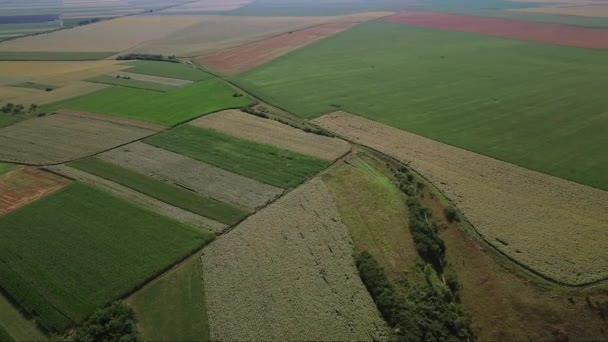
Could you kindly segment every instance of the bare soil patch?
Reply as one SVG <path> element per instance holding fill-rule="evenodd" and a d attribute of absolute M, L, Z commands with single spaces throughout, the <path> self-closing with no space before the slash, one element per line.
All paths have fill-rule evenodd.
<path fill-rule="evenodd" d="M 211 340 L 235 341 L 308 340 L 322 341 L 375 340 L 383 337 L 385 326 L 372 300 L 359 277 L 353 259 L 353 243 L 326 187 L 320 180 L 315 179 L 290 193 L 268 207 L 250 217 L 229 233 L 222 236 L 204 250 L 202 256 L 205 279 L 205 292 L 210 330 Z"/>
<path fill-rule="evenodd" d="M 513 260 L 548 278 L 569 285 L 582 285 L 608 278 L 608 251 L 605 247 L 608 240 L 608 192 L 543 174 L 457 148 L 343 112 L 324 115 L 313 122 L 347 139 L 373 148 L 405 162 L 429 179 L 459 207 L 486 241 Z"/>
<path fill-rule="evenodd" d="M 88 156 L 153 134 L 157 131 L 130 124 L 118 123 L 114 120 L 96 118 L 84 115 L 80 116 L 69 114 L 56 114 L 49 116 L 31 119 L 0 129 L 0 160 L 11 162 L 39 165 L 56 164 Z"/>
<path fill-rule="evenodd" d="M 112 193 L 129 201 L 130 202 L 174 219 L 177 221 L 216 233 L 220 233 L 227 228 L 227 225 L 173 206 L 153 198 L 121 185 L 105 179 L 65 165 L 48 166 L 46 169 L 87 184 Z"/>
<path fill-rule="evenodd" d="M 148 75 L 126 72 L 118 72 L 116 73 L 112 73 L 111 76 L 115 77 L 119 76 L 123 77 L 127 77 L 130 79 L 137 80 L 154 83 L 177 87 L 182 87 L 193 83 L 192 81 L 163 77 Z"/>
<path fill-rule="evenodd" d="M 140 142 L 137 142 L 103 153 L 100 158 L 158 179 L 175 184 L 213 199 L 252 209 L 256 209 L 267 204 L 283 193 L 282 189 L 265 184 L 227 171 L 194 159 Z"/>
<path fill-rule="evenodd" d="M 349 28 L 355 24 L 349 23 L 331 23 L 286 33 L 266 39 L 243 45 L 203 56 L 198 59 L 200 63 L 210 67 L 223 73 L 233 75 L 253 68 L 289 52 L 307 45 Z"/>
<path fill-rule="evenodd" d="M 193 125 L 200 127 L 213 129 L 230 135 L 260 143 L 272 145 L 285 149 L 331 161 L 335 160 L 347 153 L 350 149 L 350 145 L 341 139 L 328 137 L 306 132 L 270 119 L 266 119 L 262 118 L 236 110 L 227 110 L 202 117 L 192 122 Z"/>
<path fill-rule="evenodd" d="M 401 12 L 395 15 L 388 17 L 384 20 L 392 22 L 440 29 L 484 34 L 508 38 L 587 48 L 600 49 L 608 49 L 608 30 L 553 24 L 528 22 L 497 18 L 468 16 L 428 12 Z"/>
<path fill-rule="evenodd" d="M 0 215 L 5 214 L 31 202 L 51 192 L 60 188 L 69 183 L 68 179 L 41 170 L 33 167 L 21 167 L 0 176 Z"/>

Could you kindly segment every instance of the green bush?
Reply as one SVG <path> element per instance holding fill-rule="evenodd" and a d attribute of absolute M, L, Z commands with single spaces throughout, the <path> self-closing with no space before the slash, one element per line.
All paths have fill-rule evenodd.
<path fill-rule="evenodd" d="M 66 341 L 101 342 L 113 342 L 115 341 L 128 342 L 142 341 L 136 329 L 135 313 L 130 308 L 123 304 L 116 302 L 96 312 L 83 324 L 72 331 L 65 339 Z"/>
<path fill-rule="evenodd" d="M 459 222 L 460 220 L 460 218 L 457 210 L 453 206 L 449 206 L 444 208 L 444 214 L 447 221 L 451 223 L 454 222 Z"/>

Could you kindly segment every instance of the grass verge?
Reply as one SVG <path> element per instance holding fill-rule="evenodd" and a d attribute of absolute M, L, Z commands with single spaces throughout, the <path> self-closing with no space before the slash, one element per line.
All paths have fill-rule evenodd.
<path fill-rule="evenodd" d="M 102 75 L 86 80 L 90 82 L 106 84 L 132 88 L 148 90 L 160 92 L 165 92 L 177 89 L 177 87 L 171 86 L 169 85 L 132 79 L 118 78 L 113 76 L 107 75 Z"/>

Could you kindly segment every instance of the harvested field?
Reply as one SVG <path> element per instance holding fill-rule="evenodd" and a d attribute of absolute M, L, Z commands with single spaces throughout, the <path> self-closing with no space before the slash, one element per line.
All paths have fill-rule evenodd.
<path fill-rule="evenodd" d="M 36 91 L 25 93 L 15 97 L 7 98 L 6 100 L 0 99 L 0 102 L 10 102 L 22 104 L 27 107 L 31 104 L 44 105 L 76 97 L 85 95 L 110 87 L 105 84 L 86 82 L 74 82 L 68 85 L 49 92 L 43 91 Z"/>
<path fill-rule="evenodd" d="M 80 158 L 106 150 L 156 133 L 146 125 L 137 127 L 131 124 L 125 124 L 118 120 L 112 120 L 112 117 L 103 117 L 83 114 L 73 115 L 64 113 L 28 120 L 0 129 L 0 160 L 11 162 L 32 164 L 39 165 L 60 163 Z"/>
<path fill-rule="evenodd" d="M 78 51 L 60 52 L 54 51 L 50 52 L 46 51 L 12 51 L 0 51 L 0 60 L 9 61 L 91 61 L 100 60 L 114 55 L 117 52 L 111 51 Z M 17 41 L 18 40 L 11 40 L 6 43 Z M 34 36 L 28 36 L 31 37 L 37 37 L 38 35 Z M 0 48 L 2 48 L 1 44 Z"/>
<path fill-rule="evenodd" d="M 22 88 L 5 86 L 0 86 L 0 103 L 7 102 L 12 99 L 32 94 L 36 94 L 40 92 L 35 89 Z M 17 103 L 22 103 L 21 101 Z"/>
<path fill-rule="evenodd" d="M 372 300 L 360 279 L 353 258 L 353 244 L 327 189 L 320 180 L 316 179 L 298 188 L 270 206 L 252 216 L 204 250 L 202 258 L 206 300 L 211 340 L 226 341 L 276 340 L 293 341 L 312 340 L 317 341 L 376 340 L 384 338 L 385 326 Z"/>
<path fill-rule="evenodd" d="M 131 80 L 143 81 L 146 82 L 175 87 L 181 87 L 194 83 L 191 81 L 186 80 L 171 78 L 163 77 L 148 75 L 141 74 L 128 72 L 118 72 L 110 75 L 116 79 L 116 76 L 127 77 Z"/>
<path fill-rule="evenodd" d="M 350 149 L 350 145 L 346 142 L 340 139 L 323 136 L 311 133 L 307 133 L 303 131 L 270 119 L 265 119 L 236 110 L 228 110 L 204 116 L 190 123 L 195 126 L 212 129 L 244 139 L 264 144 L 273 145 L 281 148 L 331 161 L 335 160 L 347 153 Z"/>
<path fill-rule="evenodd" d="M 188 157 L 143 143 L 137 142 L 104 153 L 98 157 L 155 178 L 186 188 L 213 199 L 252 209 L 262 207 L 282 194 L 284 190 L 233 173 Z"/>
<path fill-rule="evenodd" d="M 131 16 L 100 22 L 95 24 L 75 27 L 71 29 L 17 39 L 0 43 L 0 52 L 67 52 L 79 52 L 83 51 L 92 52 L 120 51 L 128 49 L 153 39 L 166 36 L 200 22 L 202 17 L 196 16 L 148 16 Z"/>
<path fill-rule="evenodd" d="M 77 62 L 49 61 L 0 61 L 0 84 L 8 85 L 21 82 L 34 81 L 56 85 L 64 85 L 76 81 L 81 81 L 88 78 L 104 74 L 111 73 L 127 68 L 128 66 L 119 64 L 116 60 L 102 60 L 100 61 L 81 61 Z"/>
<path fill-rule="evenodd" d="M 554 44 L 596 49 L 608 49 L 608 30 L 553 24 L 537 23 L 497 18 L 480 17 L 428 12 L 402 12 L 384 19 L 388 21 L 405 24 L 447 30 L 485 34 L 506 38 L 540 42 Z"/>
<path fill-rule="evenodd" d="M 200 63 L 226 74 L 233 75 L 253 68 L 280 56 L 324 38 L 350 28 L 355 24 L 349 23 L 330 23 L 290 32 L 262 40 L 202 56 L 198 60 Z"/>
<path fill-rule="evenodd" d="M 21 167 L 0 176 L 0 215 L 5 214 L 44 196 L 49 193 L 62 187 L 69 183 L 67 179 L 38 169 L 33 167 Z"/>
<path fill-rule="evenodd" d="M 158 213 L 182 223 L 205 230 L 217 233 L 224 231 L 228 226 L 219 222 L 210 219 L 176 207 L 143 194 L 132 189 L 97 176 L 62 164 L 44 168 L 67 177 L 111 193 L 126 200 L 131 203 Z"/>
<path fill-rule="evenodd" d="M 129 52 L 174 54 L 180 57 L 193 57 L 216 51 L 295 30 L 326 23 L 359 22 L 387 15 L 385 12 L 373 12 L 345 16 L 322 16 L 314 17 L 298 16 L 288 17 L 240 16 L 201 16 L 201 22 L 164 38 L 153 40 L 129 50 Z"/>
<path fill-rule="evenodd" d="M 253 1 L 254 0 L 201 0 L 174 7 L 164 10 L 158 13 L 166 14 L 165 13 L 169 14 L 188 13 L 192 14 L 198 12 L 202 12 L 227 11 L 236 9 L 240 7 Z"/>
<path fill-rule="evenodd" d="M 608 17 L 608 4 L 591 4 L 593 5 L 567 6 L 557 6 L 537 7 L 521 9 L 511 10 L 516 12 L 539 13 L 549 14 L 556 15 L 568 15 L 572 16 L 593 17 Z"/>
<path fill-rule="evenodd" d="M 608 278 L 608 251 L 605 247 L 608 236 L 608 192 L 546 175 L 441 143 L 349 114 L 341 112 L 323 116 L 313 121 L 323 127 L 345 138 L 371 147 L 405 162 L 411 162 L 411 167 L 427 177 L 459 207 L 486 241 L 513 260 L 554 281 L 570 285 L 581 285 L 595 282 Z"/>

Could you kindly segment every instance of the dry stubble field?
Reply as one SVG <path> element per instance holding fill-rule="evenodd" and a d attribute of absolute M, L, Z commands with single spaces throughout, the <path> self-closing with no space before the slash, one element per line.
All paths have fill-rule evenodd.
<path fill-rule="evenodd" d="M 59 114 L 28 120 L 0 129 L 0 160 L 11 162 L 40 165 L 60 163 L 80 158 L 106 150 L 153 134 L 158 132 L 148 124 L 143 123 L 139 126 L 133 121 L 93 114 L 64 112 Z"/>
<path fill-rule="evenodd" d="M 237 110 L 227 110 L 208 115 L 194 121 L 190 124 L 200 127 L 213 129 L 230 135 L 260 143 L 271 145 L 303 154 L 331 161 L 335 160 L 347 153 L 350 149 L 350 145 L 346 142 L 340 139 L 323 136 L 311 133 L 307 133 L 303 131 L 270 119 L 265 119 Z"/>
<path fill-rule="evenodd" d="M 219 238 L 204 251 L 202 256 L 205 280 L 205 291 L 209 321 L 211 340 L 249 341 L 254 340 L 377 340 L 384 336 L 385 326 L 370 296 L 359 278 L 353 259 L 353 243 L 326 187 L 319 179 L 313 179 L 263 210 L 250 217 L 229 233 Z"/>
<path fill-rule="evenodd" d="M 247 208 L 255 209 L 263 206 L 282 194 L 284 190 L 233 173 L 185 156 L 140 142 L 136 142 L 104 153 L 99 158 L 122 166 L 155 178 L 173 183 L 219 201 L 230 203 Z"/>
<path fill-rule="evenodd" d="M 410 162 L 412 167 L 436 184 L 462 211 L 487 241 L 512 259 L 553 280 L 570 285 L 583 285 L 608 278 L 608 250 L 604 245 L 608 238 L 608 192 L 575 183 L 529 170 L 441 143 L 343 112 L 337 112 L 320 117 L 313 122 L 351 141 L 369 146 L 404 162 Z"/>
<path fill-rule="evenodd" d="M 64 186 L 70 182 L 66 179 L 61 177 L 41 170 L 33 167 L 20 167 L 0 176 L 0 215 L 14 210 L 47 194 Z"/>

